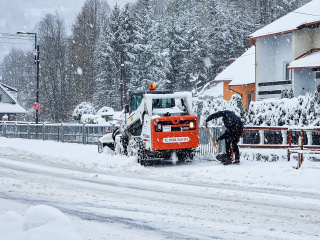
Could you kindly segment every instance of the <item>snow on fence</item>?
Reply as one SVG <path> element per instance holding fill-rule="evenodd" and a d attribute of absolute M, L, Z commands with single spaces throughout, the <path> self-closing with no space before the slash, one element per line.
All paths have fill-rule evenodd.
<path fill-rule="evenodd" d="M 11 138 L 39 139 L 44 140 L 51 140 L 56 141 L 77 143 L 88 144 L 97 144 L 99 138 L 105 134 L 114 130 L 115 126 L 111 125 L 84 124 L 35 124 L 31 123 L 11 122 L 0 122 L 0 136 Z"/>

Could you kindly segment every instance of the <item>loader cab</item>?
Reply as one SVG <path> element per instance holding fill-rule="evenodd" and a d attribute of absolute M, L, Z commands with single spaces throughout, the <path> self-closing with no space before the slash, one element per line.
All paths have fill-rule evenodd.
<path fill-rule="evenodd" d="M 160 90 L 150 91 L 140 90 L 137 90 L 133 91 L 129 91 L 129 112 L 131 113 L 137 110 L 137 109 L 140 105 L 142 101 L 144 94 L 168 94 L 173 93 L 173 91 L 167 90 Z M 171 107 L 173 103 L 174 106 L 174 100 L 168 99 L 165 102 L 165 99 L 161 99 L 161 101 L 156 102 L 155 100 L 153 103 L 154 107 L 157 108 Z"/>

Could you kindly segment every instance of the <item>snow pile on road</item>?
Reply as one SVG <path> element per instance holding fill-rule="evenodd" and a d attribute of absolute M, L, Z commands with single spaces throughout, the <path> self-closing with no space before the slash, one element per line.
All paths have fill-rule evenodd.
<path fill-rule="evenodd" d="M 39 240 L 71 240 L 81 240 L 83 239 L 77 232 L 70 221 L 62 212 L 55 208 L 45 205 L 37 205 L 28 209 L 24 215 L 17 214 L 16 212 L 12 211 L 5 212 L 4 214 L 0 214 L 0 239 L 7 240 L 22 240 L 26 239 Z"/>
<path fill-rule="evenodd" d="M 36 140 L 30 140 L 14 138 L 8 138 L 0 137 L 0 155 L 19 158 L 29 160 L 61 165 L 95 170 L 99 170 L 117 173 L 118 172 L 143 172 L 147 169 L 136 163 L 136 160 L 132 157 L 128 157 L 116 155 L 111 152 L 106 151 L 102 154 L 98 153 L 97 145 L 87 145 L 72 143 L 66 143 L 50 141 Z"/>

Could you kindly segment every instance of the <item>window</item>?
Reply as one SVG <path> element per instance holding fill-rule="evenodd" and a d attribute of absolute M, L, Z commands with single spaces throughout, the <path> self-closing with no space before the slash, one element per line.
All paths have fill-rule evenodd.
<path fill-rule="evenodd" d="M 291 80 L 292 78 L 292 70 L 290 69 L 288 69 L 289 63 L 285 62 L 285 70 L 284 68 L 285 76 L 285 80 Z"/>
<path fill-rule="evenodd" d="M 174 99 L 153 99 L 153 108 L 171 108 L 175 106 L 175 102 Z"/>
<path fill-rule="evenodd" d="M 247 94 L 247 109 L 249 109 L 250 103 L 252 101 L 254 101 L 254 91 L 248 91 Z"/>
<path fill-rule="evenodd" d="M 2 94 L 0 94 L 0 102 L 2 102 Z"/>
<path fill-rule="evenodd" d="M 131 105 L 130 103 L 131 112 L 135 111 L 140 105 L 142 100 L 142 95 L 132 95 L 131 98 Z"/>
<path fill-rule="evenodd" d="M 316 79 L 320 79 L 320 71 L 319 71 L 317 72 L 316 73 Z M 0 96 L 1 96 L 1 95 L 0 94 Z"/>
<path fill-rule="evenodd" d="M 128 130 L 133 136 L 137 136 L 141 135 L 142 129 L 142 125 L 140 119 L 138 120 L 134 123 L 132 124 Z"/>

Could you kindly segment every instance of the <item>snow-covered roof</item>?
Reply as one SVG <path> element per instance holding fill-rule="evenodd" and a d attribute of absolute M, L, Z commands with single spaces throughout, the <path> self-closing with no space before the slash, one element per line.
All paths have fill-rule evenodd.
<path fill-rule="evenodd" d="M 252 39 L 254 39 L 271 35 L 275 35 L 295 31 L 302 25 L 309 25 L 320 22 L 320 0 L 314 0 L 310 2 L 290 13 L 282 17 L 268 25 L 260 29 L 248 36 Z"/>
<path fill-rule="evenodd" d="M 11 102 L 0 102 L 0 113 L 26 113 L 26 110 L 18 104 L 16 98 L 8 91 L 12 91 L 16 92 L 17 90 L 10 87 L 4 84 L 0 83 L 0 87 L 5 94 L 13 101 Z"/>
<path fill-rule="evenodd" d="M 0 83 L 0 85 L 1 85 L 7 89 L 9 91 L 19 92 L 18 91 L 18 90 L 3 83 Z"/>
<path fill-rule="evenodd" d="M 206 97 L 211 97 L 215 99 L 216 98 L 223 98 L 223 82 L 220 82 L 215 85 L 211 87 L 208 88 L 207 86 L 203 89 L 199 95 L 199 97 L 205 98 Z"/>
<path fill-rule="evenodd" d="M 292 69 L 307 68 L 319 68 L 320 66 L 320 51 L 316 52 L 314 52 L 308 55 L 293 61 L 289 64 L 288 69 Z"/>
<path fill-rule="evenodd" d="M 0 102 L 0 113 L 26 113 L 26 110 L 17 103 L 6 103 Z"/>
<path fill-rule="evenodd" d="M 216 76 L 215 81 L 231 81 L 229 85 L 231 86 L 234 85 L 245 85 L 255 83 L 255 47 L 253 46 L 250 48 L 230 65 L 223 71 L 218 75 Z"/>

